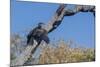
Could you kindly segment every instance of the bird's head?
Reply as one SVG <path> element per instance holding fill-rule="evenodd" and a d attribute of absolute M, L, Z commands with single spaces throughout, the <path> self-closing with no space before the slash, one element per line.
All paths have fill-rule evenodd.
<path fill-rule="evenodd" d="M 45 24 L 41 22 L 39 23 L 38 24 L 39 29 L 40 28 L 44 28 Z"/>

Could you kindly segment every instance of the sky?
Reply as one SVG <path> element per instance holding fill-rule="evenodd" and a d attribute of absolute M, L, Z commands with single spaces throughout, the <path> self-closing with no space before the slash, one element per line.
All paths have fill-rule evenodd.
<path fill-rule="evenodd" d="M 11 33 L 17 33 L 25 37 L 31 29 L 36 27 L 39 22 L 49 23 L 47 22 L 52 19 L 52 17 L 59 6 L 59 4 L 50 3 L 46 3 L 32 2 L 23 2 L 12 0 L 11 1 Z M 88 12 L 84 13 L 80 12 L 78 13 L 73 16 L 68 16 L 64 17 L 64 18 L 60 26 L 55 30 L 48 35 L 50 39 L 51 42 L 54 42 L 59 40 L 60 39 L 64 39 L 66 41 L 72 40 L 73 42 L 82 46 L 89 47 L 93 47 L 95 46 L 94 42 L 95 44 L 95 26 L 94 17 L 92 13 Z M 74 5 L 69 5 L 69 8 L 72 8 L 73 6 Z"/>

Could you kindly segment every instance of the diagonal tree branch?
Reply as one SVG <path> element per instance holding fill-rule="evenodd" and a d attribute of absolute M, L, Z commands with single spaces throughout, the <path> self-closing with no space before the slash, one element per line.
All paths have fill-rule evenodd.
<path fill-rule="evenodd" d="M 92 8 L 91 6 L 87 9 L 86 10 L 87 5 L 86 7 L 81 5 L 79 5 L 73 10 L 69 10 L 66 8 L 65 10 L 66 5 L 65 4 L 61 4 L 57 10 L 52 18 L 48 23 L 47 25 L 46 23 L 45 30 L 47 30 L 48 34 L 49 33 L 56 29 L 61 23 L 65 15 L 66 16 L 72 16 L 79 12 L 90 12 L 94 13 L 95 16 L 95 7 L 93 6 Z M 20 56 L 15 59 L 11 61 L 11 66 L 15 66 L 22 65 L 29 59 L 27 58 L 31 58 L 30 57 L 36 50 L 40 44 L 38 44 L 38 46 L 36 41 L 33 45 L 28 45 L 25 50 L 24 52 L 23 50 L 23 53 L 19 55 Z M 91 7 L 91 8 L 90 9 L 90 7 Z M 45 42 L 44 41 L 44 43 L 45 43 Z"/>
<path fill-rule="evenodd" d="M 63 19 L 65 11 L 64 12 L 66 5 L 65 4 L 61 4 L 57 10 L 52 18 L 48 23 L 45 28 L 48 32 L 49 34 L 51 32 L 58 27 L 61 23 L 61 22 Z"/>
<path fill-rule="evenodd" d="M 40 44 L 38 44 L 38 46 L 36 41 L 33 45 L 32 47 L 32 45 L 28 45 L 25 50 L 26 51 L 21 52 L 23 53 L 21 54 L 15 59 L 11 61 L 11 66 L 14 66 L 23 65 L 30 57 L 36 50 Z M 49 22 L 45 28 L 48 32 L 55 26 L 51 26 L 54 24 L 59 21 L 61 21 L 64 16 L 64 13 L 65 5 L 63 4 L 61 5 L 60 6 L 57 10 L 54 16 L 53 15 L 53 19 L 50 21 Z M 45 42 L 44 41 L 44 43 L 45 43 Z"/>

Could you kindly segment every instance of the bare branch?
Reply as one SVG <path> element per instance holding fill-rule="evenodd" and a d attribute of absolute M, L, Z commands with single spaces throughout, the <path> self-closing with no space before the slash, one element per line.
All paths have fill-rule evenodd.
<path fill-rule="evenodd" d="M 95 14 L 95 7 L 93 6 L 85 6 L 79 5 L 74 9 L 76 10 L 71 10 L 65 9 L 66 5 L 62 4 L 61 4 L 52 18 L 45 27 L 45 31 L 46 29 L 48 33 L 49 33 L 56 29 L 61 23 L 65 15 L 66 16 L 72 16 L 77 13 L 80 12 L 91 12 Z M 18 56 L 20 57 L 18 57 L 14 60 L 11 61 L 11 66 L 22 65 L 29 59 L 27 58 L 31 58 L 30 57 L 36 50 L 40 44 L 37 45 L 37 42 L 32 45 L 28 45 L 25 50 L 26 51 L 22 51 L 24 52 Z M 87 8 L 86 9 L 86 7 L 87 7 Z"/>

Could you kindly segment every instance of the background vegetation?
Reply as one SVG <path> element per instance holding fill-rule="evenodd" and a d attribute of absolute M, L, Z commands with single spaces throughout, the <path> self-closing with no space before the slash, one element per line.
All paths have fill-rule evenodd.
<path fill-rule="evenodd" d="M 25 64 L 25 65 L 36 64 L 47 64 L 62 63 L 69 63 L 82 62 L 86 62 L 95 61 L 95 48 L 91 48 L 81 47 L 78 45 L 72 44 L 70 40 L 70 42 L 67 42 L 63 40 L 60 40 L 56 43 L 46 45 L 44 44 L 45 45 L 40 45 L 37 50 L 35 54 L 34 53 Z M 17 57 L 23 52 L 27 45 L 26 44 L 26 40 L 27 39 L 23 38 L 17 34 L 13 34 L 15 35 L 11 35 L 11 60 L 15 59 Z"/>

